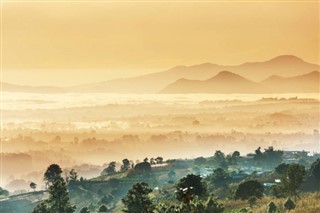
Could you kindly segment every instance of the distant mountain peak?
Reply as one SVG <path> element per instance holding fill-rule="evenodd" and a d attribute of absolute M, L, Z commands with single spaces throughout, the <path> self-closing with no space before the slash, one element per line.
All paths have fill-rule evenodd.
<path fill-rule="evenodd" d="M 320 75 L 320 72 L 315 70 L 315 71 L 310 72 L 309 74 L 312 75 Z"/>
<path fill-rule="evenodd" d="M 240 78 L 242 79 L 243 77 L 239 75 L 229 71 L 222 71 L 220 72 L 215 76 L 207 80 L 225 80 L 236 79 L 240 79 Z"/>
<path fill-rule="evenodd" d="M 305 61 L 300 58 L 294 55 L 281 55 L 279 56 L 278 56 L 268 61 L 271 62 L 291 62 L 295 61 L 299 62 L 303 62 Z"/>

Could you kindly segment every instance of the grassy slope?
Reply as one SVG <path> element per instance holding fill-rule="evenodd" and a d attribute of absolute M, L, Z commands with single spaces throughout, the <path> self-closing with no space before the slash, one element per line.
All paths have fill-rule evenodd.
<path fill-rule="evenodd" d="M 320 211 L 320 192 L 317 193 L 309 193 L 301 195 L 301 196 L 297 201 L 296 205 L 296 209 L 289 212 L 298 213 L 319 213 Z M 277 205 L 278 209 L 281 212 L 285 212 L 283 206 L 284 201 L 285 203 L 285 199 L 279 199 L 267 197 L 264 198 L 259 200 L 258 200 L 256 204 L 252 207 L 252 212 L 257 213 L 263 213 L 267 212 L 267 206 L 270 201 L 272 201 Z M 225 206 L 225 212 L 230 212 L 234 211 L 239 210 L 242 208 L 249 207 L 249 205 L 247 201 L 224 200 L 223 202 Z"/>

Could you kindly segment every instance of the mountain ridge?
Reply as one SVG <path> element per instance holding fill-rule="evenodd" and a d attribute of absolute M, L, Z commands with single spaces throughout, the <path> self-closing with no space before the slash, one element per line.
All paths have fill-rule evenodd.
<path fill-rule="evenodd" d="M 249 93 L 280 93 L 303 92 L 309 93 L 312 92 L 320 92 L 320 71 L 314 71 L 301 75 L 289 77 L 287 78 L 275 75 L 273 75 L 264 80 L 260 82 L 255 82 L 233 73 L 229 71 L 222 71 L 215 76 L 204 81 L 184 79 L 180 79 L 165 87 L 160 93 Z"/>
<path fill-rule="evenodd" d="M 165 71 L 159 72 L 128 78 L 117 79 L 108 81 L 104 81 L 96 83 L 91 83 L 61 88 L 55 87 L 50 88 L 36 87 L 29 86 L 26 88 L 17 85 L 16 89 L 4 87 L 4 91 L 22 91 L 25 89 L 30 92 L 39 90 L 38 93 L 44 93 L 42 90 L 50 92 L 78 92 L 101 93 L 157 93 L 162 90 L 167 86 L 182 78 L 203 81 L 213 77 L 222 71 L 226 71 L 234 73 L 254 82 L 260 82 L 265 80 L 269 77 L 278 75 L 280 73 L 283 78 L 301 75 L 313 71 L 319 71 L 319 65 L 309 63 L 293 55 L 281 55 L 262 62 L 249 62 L 238 65 L 229 66 L 210 63 L 205 63 L 188 66 L 184 66 L 182 65 L 173 67 Z"/>

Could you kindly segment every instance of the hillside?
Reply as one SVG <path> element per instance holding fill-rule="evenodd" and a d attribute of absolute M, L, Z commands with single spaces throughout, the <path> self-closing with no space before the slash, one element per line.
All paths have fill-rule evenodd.
<path fill-rule="evenodd" d="M 319 70 L 319 65 L 308 63 L 295 56 L 287 55 L 283 55 L 264 62 L 252 62 L 234 66 L 229 66 L 207 63 L 190 66 L 178 66 L 165 71 L 145 75 L 132 78 L 127 78 L 91 84 L 91 92 L 102 91 L 104 87 L 108 91 L 111 87 L 114 92 L 127 93 L 153 93 L 158 92 L 168 85 L 182 78 L 196 80 L 206 80 L 216 75 L 223 70 L 227 70 L 245 77 L 251 80 L 260 81 L 272 75 L 276 75 L 280 72 L 282 76 L 287 77 L 298 75 L 315 70 Z M 82 88 L 81 84 L 77 89 Z"/>
<path fill-rule="evenodd" d="M 261 84 L 265 86 L 269 91 L 281 93 L 282 92 L 286 93 L 303 92 L 307 93 L 308 92 L 319 92 L 320 84 L 320 72 L 318 71 L 314 71 L 306 74 L 293 77 L 286 78 L 278 76 L 272 76 L 261 82 Z"/>
<path fill-rule="evenodd" d="M 319 65 L 308 63 L 295 56 L 287 55 L 283 55 L 264 62 L 252 62 L 234 66 L 227 66 L 208 63 L 190 66 L 178 66 L 165 71 L 129 78 L 118 79 L 109 81 L 87 84 L 61 88 L 50 86 L 25 86 L 3 83 L 2 87 L 3 91 L 16 92 L 43 93 L 81 92 L 82 93 L 157 93 L 161 91 L 169 85 L 175 83 L 176 88 L 168 93 L 180 92 L 180 87 L 189 86 L 195 86 L 198 88 L 194 91 L 186 89 L 180 93 L 192 92 L 202 92 L 231 93 L 235 92 L 242 93 L 260 93 L 265 91 L 278 92 L 312 92 L 318 89 L 314 86 L 317 78 L 299 76 L 303 81 L 302 85 L 296 77 L 284 80 L 277 76 L 280 72 L 282 77 L 287 78 L 294 76 L 304 75 L 304 73 L 319 70 Z M 212 79 L 211 83 L 209 79 L 225 70 L 226 70 L 247 79 L 241 83 L 225 88 L 226 82 L 220 84 L 224 79 Z M 262 82 L 262 85 L 258 85 L 252 81 L 258 82 L 270 77 Z M 232 91 L 235 86 L 239 87 L 239 91 Z M 313 75 L 317 75 L 315 71 Z M 281 88 L 278 84 L 282 84 Z M 241 80 L 238 78 L 236 81 Z"/>
<path fill-rule="evenodd" d="M 250 94 L 255 93 L 307 93 L 311 92 L 315 93 L 319 92 L 320 73 L 316 71 L 302 75 L 286 78 L 274 75 L 261 82 L 257 83 L 249 80 L 239 75 L 232 73 L 228 71 L 222 71 L 217 75 L 209 79 L 202 81 L 198 80 L 194 80 L 180 79 L 164 88 L 161 93 L 228 93 L 246 93 Z"/>
<path fill-rule="evenodd" d="M 217 75 L 211 78 L 204 81 L 181 79 L 171 84 L 166 87 L 160 92 L 165 93 L 258 93 L 264 91 L 263 87 L 257 83 L 244 78 L 242 76 L 226 71 L 222 71 Z"/>

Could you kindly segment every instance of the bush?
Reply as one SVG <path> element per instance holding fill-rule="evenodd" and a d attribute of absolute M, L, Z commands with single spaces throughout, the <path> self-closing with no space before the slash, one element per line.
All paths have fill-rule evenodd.
<path fill-rule="evenodd" d="M 277 207 L 274 202 L 270 201 L 272 202 L 269 202 L 268 207 L 268 213 L 274 213 L 278 212 Z"/>
<path fill-rule="evenodd" d="M 248 199 L 252 196 L 259 198 L 263 197 L 263 193 L 264 189 L 263 185 L 259 182 L 255 180 L 248 180 L 250 181 L 246 181 L 240 184 L 237 189 L 234 196 L 235 199 L 241 199 L 243 200 Z"/>
<path fill-rule="evenodd" d="M 294 201 L 292 200 L 290 200 L 292 199 L 288 197 L 285 202 L 284 204 L 284 208 L 288 210 L 289 211 L 295 209 L 296 205 Z"/>

